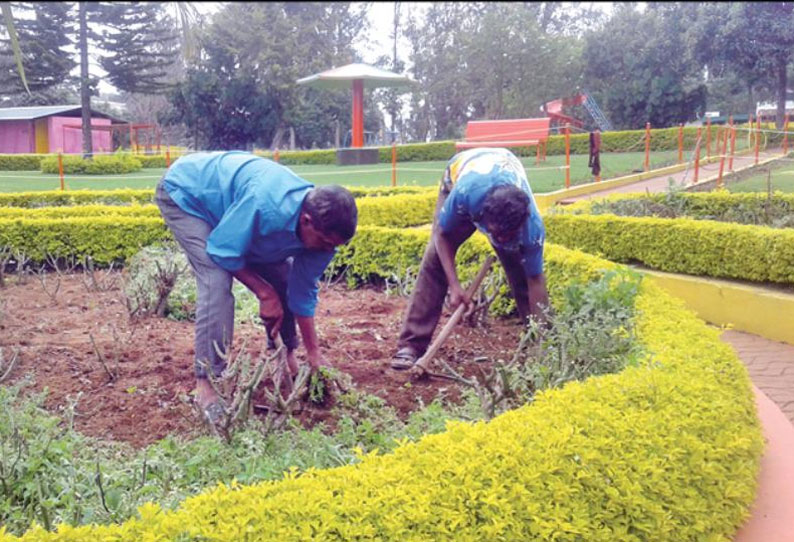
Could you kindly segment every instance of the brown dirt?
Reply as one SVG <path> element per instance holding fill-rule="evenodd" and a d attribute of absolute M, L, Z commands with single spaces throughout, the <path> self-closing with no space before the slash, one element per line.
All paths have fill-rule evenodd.
<path fill-rule="evenodd" d="M 203 431 L 191 408 L 179 398 L 193 389 L 193 323 L 149 317 L 131 325 L 118 287 L 107 292 L 89 292 L 78 274 L 63 277 L 54 302 L 36 277 L 27 277 L 21 285 L 13 275 L 5 289 L 0 289 L 0 345 L 6 353 L 19 349 L 19 360 L 7 383 L 13 383 L 28 375 L 33 375 L 31 390 L 49 389 L 45 407 L 57 413 L 67 405 L 69 398 L 80 395 L 75 423 L 77 429 L 87 435 L 128 442 L 140 448 L 172 433 L 190 435 Z M 329 363 L 352 376 L 356 388 L 383 398 L 403 416 L 419 407 L 419 397 L 426 405 L 444 389 L 446 397 L 455 397 L 456 384 L 440 379 L 415 376 L 389 369 L 407 299 L 388 295 L 373 288 L 349 290 L 340 285 L 321 289 L 316 319 L 322 350 Z M 487 328 L 471 328 L 460 324 L 439 354 L 470 373 L 477 357 L 486 356 L 488 361 L 509 358 L 518 338 L 517 320 L 492 321 Z M 251 355 L 261 354 L 266 346 L 262 326 L 238 325 L 235 331 L 235 347 L 246 339 Z M 332 427 L 334 422 L 331 409 L 306 406 L 299 418 L 307 427 L 322 421 Z M 109 370 L 118 370 L 118 377 L 112 382 L 99 360 L 91 341 L 92 334 Z M 51 292 L 57 280 L 51 276 L 46 285 Z M 299 361 L 305 359 L 302 347 L 298 352 Z M 438 330 L 449 316 L 445 313 Z"/>

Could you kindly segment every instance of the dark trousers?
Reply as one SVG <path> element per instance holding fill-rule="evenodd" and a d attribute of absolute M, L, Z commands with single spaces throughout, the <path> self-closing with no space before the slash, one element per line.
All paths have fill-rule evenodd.
<path fill-rule="evenodd" d="M 233 339 L 234 311 L 235 300 L 231 290 L 233 275 L 216 264 L 206 252 L 207 239 L 212 230 L 210 224 L 182 210 L 171 198 L 165 190 L 161 179 L 156 189 L 155 200 L 167 225 L 175 238 L 185 252 L 197 282 L 197 298 L 195 332 L 195 375 L 200 378 L 207 376 L 206 364 L 215 376 L 219 376 L 226 364 L 223 356 L 217 352 L 216 347 L 225 353 L 226 346 L 231 344 Z M 294 350 L 298 344 L 294 315 L 287 306 L 287 278 L 291 265 L 289 261 L 249 266 L 272 286 L 277 292 L 284 311 L 284 319 L 279 333 L 287 349 Z"/>
<path fill-rule="evenodd" d="M 416 355 L 422 355 L 427 349 L 440 318 L 449 285 L 431 234 L 431 239 L 426 248 L 421 264 L 415 288 L 411 296 L 398 341 L 398 348 L 410 347 Z M 526 321 L 530 313 L 527 281 L 521 263 L 520 254 L 501 250 L 494 247 L 508 280 L 513 295 L 515 299 L 520 317 Z M 443 235 L 452 242 L 455 253 L 461 244 L 473 234 L 476 228 L 473 224 L 468 224 L 456 230 Z M 438 214 L 449 193 L 442 187 L 439 192 L 432 229 L 434 235 L 438 228 Z"/>

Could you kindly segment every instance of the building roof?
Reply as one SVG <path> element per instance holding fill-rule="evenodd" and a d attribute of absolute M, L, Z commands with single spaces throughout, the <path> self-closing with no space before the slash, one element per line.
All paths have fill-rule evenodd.
<path fill-rule="evenodd" d="M 81 105 L 55 105 L 51 106 L 38 106 L 20 107 L 0 108 L 0 120 L 30 120 L 57 115 L 79 116 L 82 110 Z M 91 113 L 92 117 L 110 119 L 115 122 L 127 122 L 124 120 L 92 109 Z"/>
<path fill-rule="evenodd" d="M 297 80 L 297 84 L 312 86 L 318 88 L 350 88 L 352 80 L 363 80 L 364 88 L 394 87 L 409 86 L 417 82 L 408 76 L 386 71 L 363 63 L 355 63 L 332 69 Z"/>

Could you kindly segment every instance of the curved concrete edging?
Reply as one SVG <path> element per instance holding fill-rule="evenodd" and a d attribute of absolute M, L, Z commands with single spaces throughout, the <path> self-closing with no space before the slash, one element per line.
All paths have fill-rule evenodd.
<path fill-rule="evenodd" d="M 669 293 L 684 300 L 688 307 L 696 312 L 699 317 L 711 323 L 722 326 L 730 326 L 734 329 L 751 333 L 772 340 L 779 341 L 794 345 L 794 295 L 773 289 L 736 283 L 724 280 L 642 269 L 645 274 Z"/>
<path fill-rule="evenodd" d="M 794 535 L 794 427 L 778 407 L 757 387 L 753 386 L 758 413 L 762 426 L 762 431 L 766 444 L 758 479 L 759 486 L 755 501 L 750 511 L 751 516 L 735 535 L 734 542 L 792 542 Z"/>

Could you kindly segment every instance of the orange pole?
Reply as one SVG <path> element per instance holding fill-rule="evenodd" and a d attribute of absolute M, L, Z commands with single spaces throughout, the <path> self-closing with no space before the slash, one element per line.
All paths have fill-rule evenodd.
<path fill-rule="evenodd" d="M 353 95 L 352 114 L 352 142 L 351 146 L 354 148 L 360 148 L 364 146 L 363 121 L 363 79 L 355 79 L 352 84 Z"/>
<path fill-rule="evenodd" d="M 710 118 L 707 118 L 707 159 L 711 158 L 710 157 L 711 147 L 711 123 Z M 719 141 L 719 137 L 717 140 Z"/>
<path fill-rule="evenodd" d="M 542 161 L 546 162 L 546 158 L 547 154 L 546 155 L 547 149 L 547 140 L 544 140 L 543 142 L 542 157 Z"/>
<path fill-rule="evenodd" d="M 694 175 L 693 184 L 696 184 L 698 182 L 699 172 L 700 148 L 701 139 L 702 133 L 702 129 L 700 126 L 697 131 L 697 139 L 695 151 L 695 156 Z"/>
<path fill-rule="evenodd" d="M 788 154 L 788 133 L 787 135 L 788 129 L 789 118 L 788 114 L 785 114 L 784 119 L 784 129 L 783 150 L 783 154 L 786 155 Z"/>
<path fill-rule="evenodd" d="M 754 123 L 753 114 L 749 114 L 748 137 L 748 146 L 752 146 L 753 144 L 753 140 L 754 134 L 753 129 Z"/>
<path fill-rule="evenodd" d="M 644 171 L 649 171 L 649 164 L 650 142 L 650 122 L 647 122 L 646 125 L 645 148 L 645 154 Z"/>
<path fill-rule="evenodd" d="M 397 156 L 396 143 L 393 143 L 392 148 L 392 187 L 395 187 L 397 182 L 397 169 L 396 171 Z"/>
<path fill-rule="evenodd" d="M 757 116 L 756 121 L 757 122 L 756 127 L 755 150 L 755 164 L 757 165 L 759 161 L 760 132 L 761 128 L 760 116 Z"/>
<path fill-rule="evenodd" d="M 274 161 L 278 163 L 279 161 L 279 150 L 277 147 L 274 151 L 273 158 Z"/>
<path fill-rule="evenodd" d="M 166 168 L 170 168 L 170 146 L 167 142 L 166 144 L 166 148 L 165 157 Z"/>
<path fill-rule="evenodd" d="M 717 183 L 717 187 L 720 188 L 723 186 L 722 181 L 726 155 L 727 150 L 728 136 L 728 130 L 724 130 L 723 147 L 721 157 Z M 719 139 L 716 144 L 719 148 Z"/>
<path fill-rule="evenodd" d="M 733 171 L 733 160 L 735 151 L 736 129 L 731 116 L 729 120 L 731 135 L 731 143 L 729 163 L 728 167 L 729 171 Z"/>
<path fill-rule="evenodd" d="M 58 153 L 58 165 L 59 169 L 60 187 L 61 191 L 65 191 L 64 174 L 63 163 L 62 158 L 62 154 L 60 150 Z"/>
<path fill-rule="evenodd" d="M 680 165 L 683 161 L 683 125 L 682 122 L 679 126 L 678 139 L 678 162 Z"/>
<path fill-rule="evenodd" d="M 566 189 L 570 187 L 570 125 L 566 123 L 565 130 L 565 142 L 566 162 L 565 181 L 565 185 Z"/>

